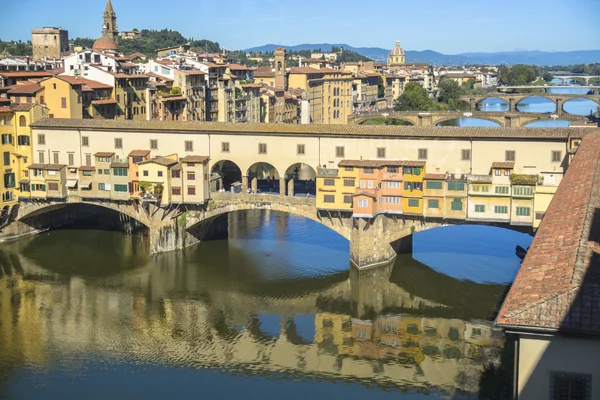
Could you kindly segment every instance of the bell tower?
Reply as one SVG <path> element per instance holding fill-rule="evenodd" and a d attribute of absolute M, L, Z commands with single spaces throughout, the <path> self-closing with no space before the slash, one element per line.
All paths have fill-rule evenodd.
<path fill-rule="evenodd" d="M 281 47 L 275 49 L 275 86 L 280 88 L 287 89 L 286 71 L 286 67 L 287 57 L 286 49 Z"/>
<path fill-rule="evenodd" d="M 107 0 L 105 10 L 103 16 L 103 22 L 102 35 L 110 38 L 117 42 L 118 38 L 118 27 L 116 21 L 116 14 L 111 4 L 111 0 Z"/>

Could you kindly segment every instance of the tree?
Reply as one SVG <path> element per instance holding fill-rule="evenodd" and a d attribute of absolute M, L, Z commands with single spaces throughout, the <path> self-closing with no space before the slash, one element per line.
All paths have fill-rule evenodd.
<path fill-rule="evenodd" d="M 394 109 L 397 111 L 426 111 L 432 106 L 432 102 L 428 95 L 426 90 L 419 83 L 414 82 L 407 83 L 401 96 L 396 99 L 394 105 Z"/>
<path fill-rule="evenodd" d="M 449 79 L 442 79 L 439 84 L 439 90 L 438 101 L 447 103 L 451 100 L 459 100 L 461 93 L 461 89 L 459 85 L 455 80 Z"/>
<path fill-rule="evenodd" d="M 378 79 L 378 97 L 381 98 L 385 96 L 385 85 L 382 76 L 379 76 Z"/>
<path fill-rule="evenodd" d="M 547 82 L 549 82 L 553 79 L 553 75 L 552 74 L 548 72 L 544 72 L 542 76 L 542 79 Z"/>
<path fill-rule="evenodd" d="M 181 95 L 182 93 L 182 91 L 180 87 L 175 86 L 171 88 L 170 93 L 172 95 Z"/>

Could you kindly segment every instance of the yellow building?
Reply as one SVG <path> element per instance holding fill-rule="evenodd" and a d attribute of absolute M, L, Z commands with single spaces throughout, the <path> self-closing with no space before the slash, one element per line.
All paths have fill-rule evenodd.
<path fill-rule="evenodd" d="M 171 202 L 173 192 L 171 183 L 172 179 L 181 180 L 181 168 L 178 164 L 176 153 L 165 157 L 158 157 L 145 161 L 139 162 L 139 177 L 140 197 L 148 201 L 157 201 L 163 204 L 167 204 Z M 175 195 L 178 196 L 177 191 L 175 191 Z"/>
<path fill-rule="evenodd" d="M 424 206 L 423 203 L 423 181 L 426 174 L 426 161 L 414 161 L 410 162 L 406 161 L 406 166 L 403 167 L 403 186 L 402 209 L 404 214 L 408 214 L 423 215 Z"/>
<path fill-rule="evenodd" d="M 353 212 L 353 197 L 357 184 L 359 168 L 348 166 L 339 168 L 317 168 L 316 187 L 316 206 L 318 210 L 341 211 Z"/>
<path fill-rule="evenodd" d="M 50 118 L 75 118 L 79 119 L 83 118 L 82 91 L 83 81 L 78 83 L 70 78 L 64 78 L 57 76 L 42 80 L 40 84 L 44 89 L 44 97 L 45 103 L 48 108 Z"/>
<path fill-rule="evenodd" d="M 425 217 L 444 218 L 445 216 L 446 204 L 445 199 L 446 174 L 439 174 L 429 173 L 424 176 L 423 201 L 423 212 Z"/>
<path fill-rule="evenodd" d="M 13 104 L 6 106 L 0 107 L 0 123 L 1 149 L 3 156 L 2 171 L 3 179 L 2 194 L 0 206 L 1 210 L 14 205 L 23 193 L 27 194 L 29 189 L 28 184 L 29 171 L 28 167 L 33 162 L 32 141 L 30 125 L 37 120 L 48 116 L 46 107 L 38 104 Z"/>
<path fill-rule="evenodd" d="M 32 164 L 28 166 L 29 172 L 29 180 L 28 184 L 29 188 L 29 195 L 28 197 L 36 199 L 63 199 L 67 197 L 66 180 L 66 169 L 64 164 Z M 27 197 L 25 193 L 23 193 L 23 197 Z"/>

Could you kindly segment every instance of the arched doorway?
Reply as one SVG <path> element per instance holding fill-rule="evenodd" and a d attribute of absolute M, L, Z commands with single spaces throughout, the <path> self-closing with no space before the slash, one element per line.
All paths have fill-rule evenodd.
<path fill-rule="evenodd" d="M 280 194 L 280 175 L 277 169 L 271 164 L 264 162 L 257 162 L 248 168 L 247 173 L 249 188 L 253 193 L 269 194 Z"/>
<path fill-rule="evenodd" d="M 295 163 L 288 168 L 285 173 L 286 193 L 289 196 L 304 196 L 306 197 L 315 196 L 316 192 L 316 170 L 309 165 L 304 163 Z"/>
<path fill-rule="evenodd" d="M 216 192 L 222 189 L 226 191 L 230 191 L 233 184 L 237 183 L 241 184 L 242 178 L 241 170 L 234 162 L 227 160 L 221 160 L 213 165 L 211 170 L 210 187 L 210 191 Z"/>

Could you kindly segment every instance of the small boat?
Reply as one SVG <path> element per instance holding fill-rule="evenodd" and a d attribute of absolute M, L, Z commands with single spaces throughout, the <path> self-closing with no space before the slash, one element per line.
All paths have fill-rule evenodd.
<path fill-rule="evenodd" d="M 529 247 L 526 249 L 522 247 L 519 245 L 517 245 L 515 249 L 515 252 L 518 257 L 522 260 L 524 259 L 526 255 L 529 248 Z"/>

